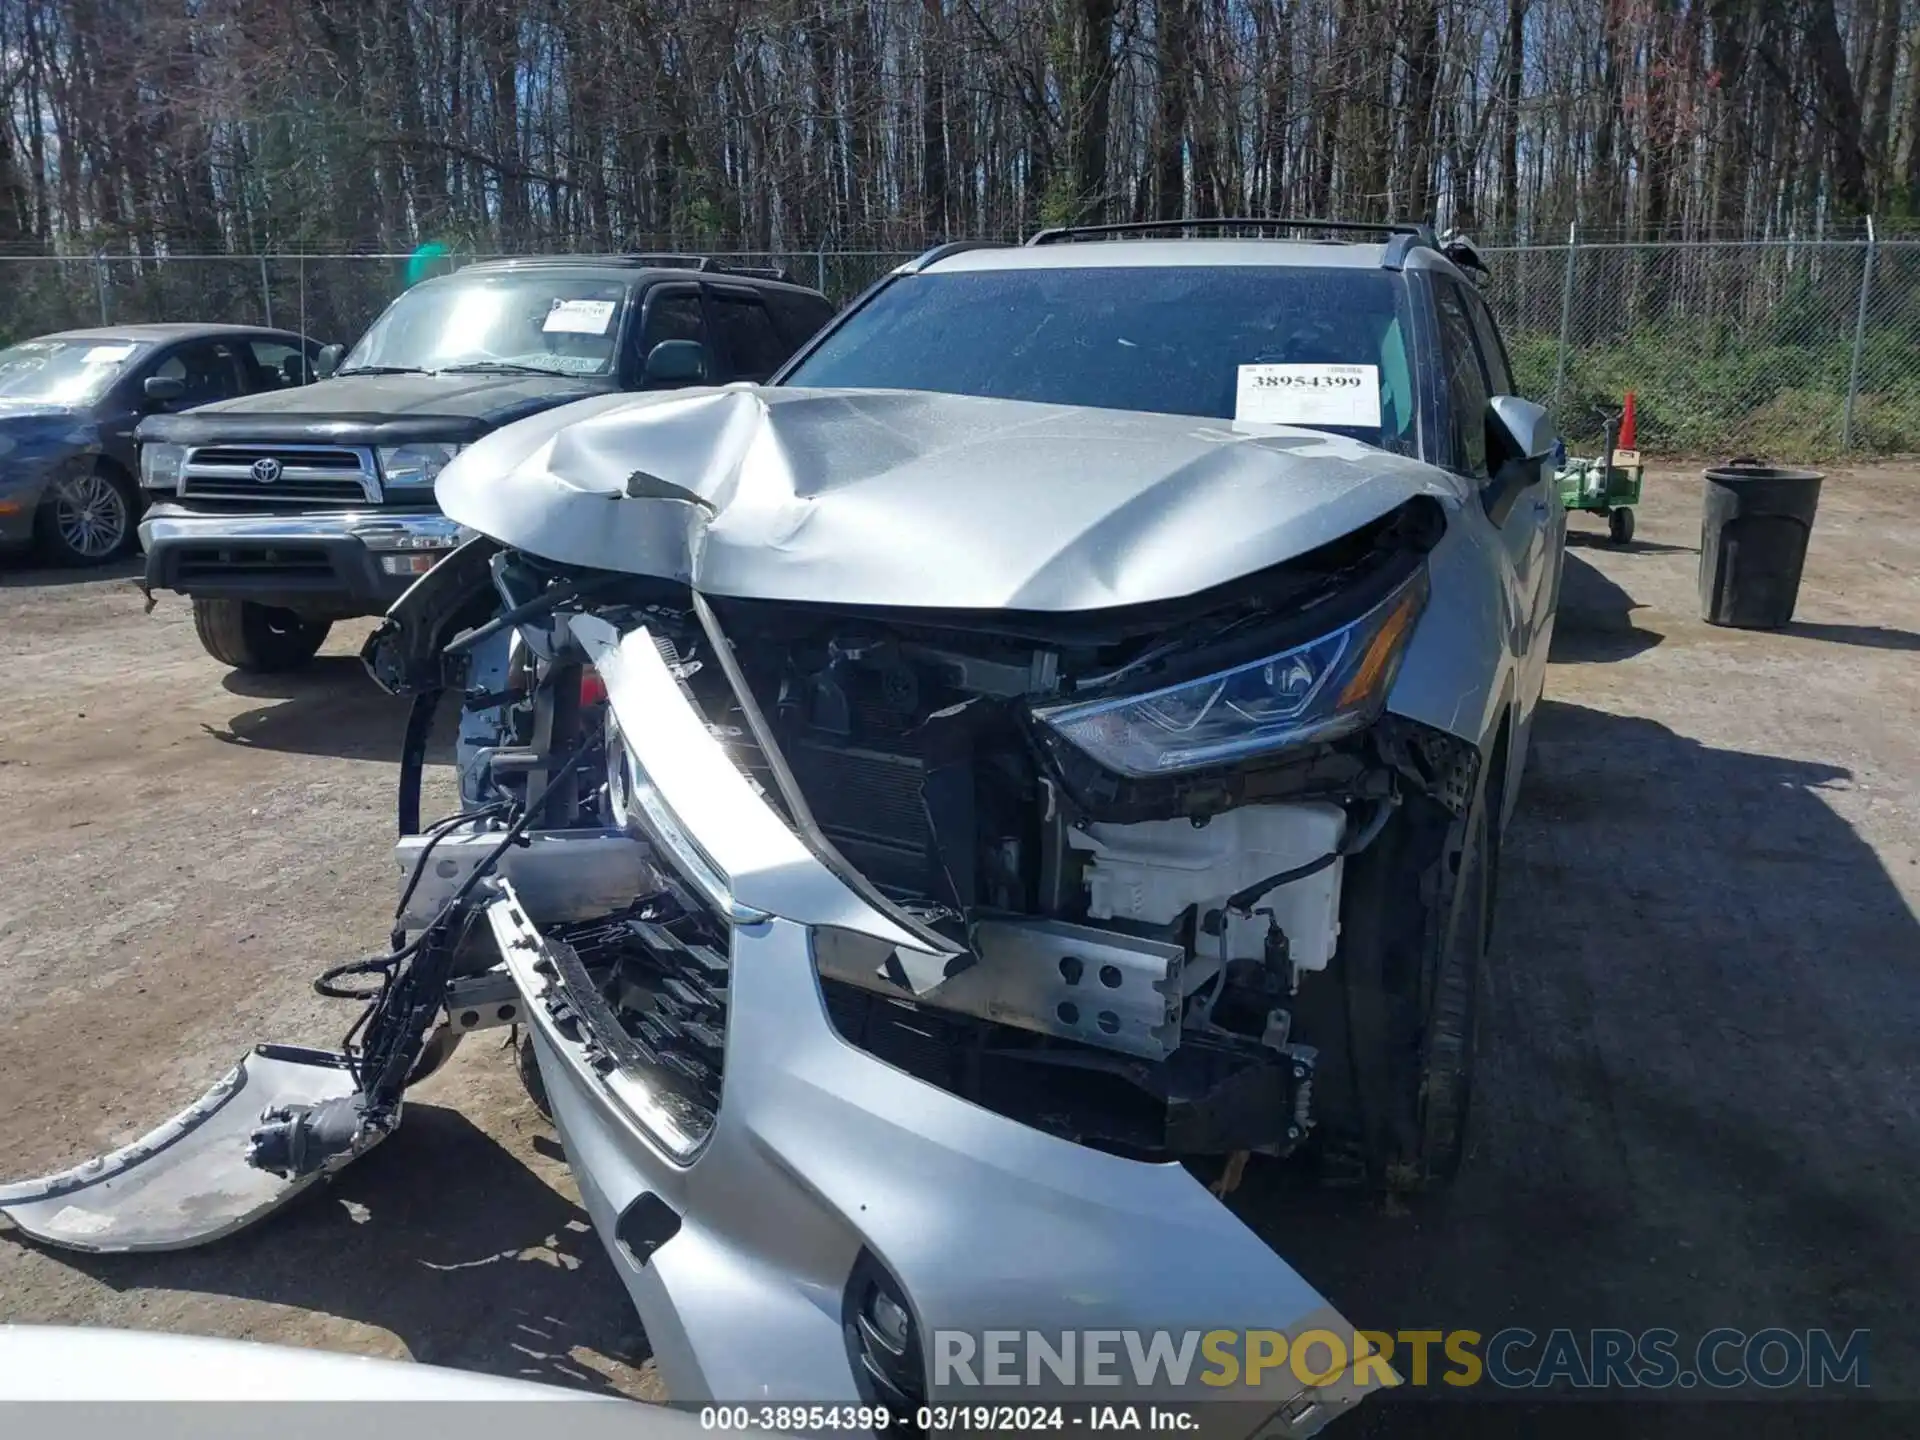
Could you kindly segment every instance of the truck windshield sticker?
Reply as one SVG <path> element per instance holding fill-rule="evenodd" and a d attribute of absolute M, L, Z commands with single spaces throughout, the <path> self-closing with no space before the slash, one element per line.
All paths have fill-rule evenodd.
<path fill-rule="evenodd" d="M 1242 422 L 1377 429 L 1382 424 L 1378 366 L 1367 364 L 1285 364 L 1263 363 L 1239 365 L 1234 419 Z"/>
<path fill-rule="evenodd" d="M 611 300 L 568 300 L 556 299 L 545 320 L 543 330 L 548 333 L 573 333 L 603 335 L 608 331 L 618 303 Z"/>
<path fill-rule="evenodd" d="M 82 357 L 82 363 L 88 365 L 117 363 L 126 359 L 133 351 L 135 347 L 130 343 L 114 345 L 95 346 L 88 349 Z"/>

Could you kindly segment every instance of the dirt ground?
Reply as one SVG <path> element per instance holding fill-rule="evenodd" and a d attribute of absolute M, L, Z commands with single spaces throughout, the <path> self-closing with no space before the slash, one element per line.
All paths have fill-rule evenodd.
<path fill-rule="evenodd" d="M 1888 466 L 1829 475 L 1795 625 L 1780 634 L 1717 631 L 1697 621 L 1698 472 L 1656 473 L 1633 546 L 1608 547 L 1600 521 L 1576 515 L 1547 700 L 1504 864 L 1469 1161 L 1446 1197 L 1389 1209 L 1258 1170 L 1234 1199 L 1240 1213 L 1357 1323 L 1387 1329 L 1669 1327 L 1690 1338 L 1716 1326 L 1870 1329 L 1873 1391 L 1919 1398 L 1920 1074 L 1920 732 L 1920 470 Z M 227 676 L 198 649 L 183 603 L 170 596 L 149 616 L 124 569 L 108 579 L 12 571 L 0 586 L 0 972 L 7 994 L 0 1048 L 0 1177 L 34 1175 L 120 1143 L 188 1101 L 258 1039 L 331 1043 L 352 1014 L 313 995 L 307 982 L 325 964 L 381 946 L 391 905 L 392 789 L 404 710 L 372 688 L 351 658 L 366 627 L 342 627 L 313 671 L 287 680 Z M 635 1394 L 654 1389 L 636 1319 L 590 1231 L 552 1134 L 525 1099 L 498 1033 L 478 1035 L 423 1088 L 399 1137 L 265 1227 L 197 1253 L 80 1258 L 0 1237 L 0 1319 L 160 1328 L 382 1354 Z M 1405 1408 L 1367 1406 L 1353 1433 L 1408 1429 Z"/>

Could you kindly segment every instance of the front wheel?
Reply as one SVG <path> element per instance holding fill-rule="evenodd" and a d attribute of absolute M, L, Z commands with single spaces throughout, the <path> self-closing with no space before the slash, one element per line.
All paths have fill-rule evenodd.
<path fill-rule="evenodd" d="M 1428 985 L 1418 1100 L 1418 1148 L 1388 1180 L 1406 1188 L 1424 1189 L 1453 1179 L 1464 1155 L 1472 1082 L 1480 974 L 1489 939 L 1493 890 L 1486 807 L 1475 807 L 1459 857 L 1460 883 L 1451 930 L 1441 942 Z"/>
<path fill-rule="evenodd" d="M 538 1059 L 530 1029 L 521 1029 L 516 1032 L 516 1064 L 519 1076 L 528 1097 L 542 1116 L 551 1122 L 553 1117 L 550 1099 L 538 1063 Z"/>
<path fill-rule="evenodd" d="M 1623 545 L 1630 542 L 1635 532 L 1635 521 L 1634 512 L 1629 507 L 1612 510 L 1608 518 L 1609 536 L 1613 543 Z"/>
<path fill-rule="evenodd" d="M 208 655 L 242 672 L 266 673 L 296 669 L 310 662 L 331 630 L 329 622 L 306 620 L 289 610 L 233 599 L 195 599 L 192 603 L 196 633 Z"/>
<path fill-rule="evenodd" d="M 1478 989 L 1491 912 L 1491 809 L 1498 794 L 1488 787 L 1464 817 L 1455 817 L 1427 797 L 1409 796 L 1372 845 L 1350 860 L 1342 884 L 1342 943 L 1322 990 L 1315 975 L 1302 987 L 1301 1002 L 1322 1018 L 1311 1030 L 1325 1038 L 1314 1087 L 1323 1152 L 1332 1179 L 1354 1178 L 1403 1194 L 1438 1188 L 1451 1179 L 1463 1159 L 1473 1074 Z"/>
<path fill-rule="evenodd" d="M 55 477 L 36 516 L 36 533 L 42 553 L 53 563 L 73 568 L 103 565 L 127 553 L 134 543 L 138 501 L 134 485 L 105 465 L 80 465 Z"/>

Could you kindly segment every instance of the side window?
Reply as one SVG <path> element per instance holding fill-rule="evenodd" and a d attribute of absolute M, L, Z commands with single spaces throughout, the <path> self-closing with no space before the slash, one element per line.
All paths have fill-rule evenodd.
<path fill-rule="evenodd" d="M 695 286 L 653 286 L 644 299 L 642 324 L 638 327 L 639 339 L 633 369 L 637 377 L 641 373 L 648 355 L 656 345 L 669 340 L 690 340 L 700 343 L 707 350 L 711 367 L 712 343 L 708 333 L 700 292 Z"/>
<path fill-rule="evenodd" d="M 834 312 L 832 305 L 823 299 L 803 292 L 771 291 L 765 296 L 790 350 L 797 350 L 831 319 Z"/>
<path fill-rule="evenodd" d="M 1441 276 L 1434 279 L 1434 295 L 1439 324 L 1439 341 L 1448 397 L 1450 441 L 1447 458 L 1451 468 L 1484 479 L 1488 474 L 1486 418 L 1490 394 L 1464 298 L 1455 283 Z"/>
<path fill-rule="evenodd" d="M 764 381 L 784 362 L 793 349 L 782 338 L 763 302 L 756 296 L 727 292 L 714 293 L 716 324 L 729 358 L 731 378 Z"/>
<path fill-rule="evenodd" d="M 307 377 L 305 358 L 298 347 L 279 341 L 253 340 L 246 343 L 253 362 L 250 388 L 257 389 L 289 388 L 304 383 Z"/>
<path fill-rule="evenodd" d="M 230 344 L 218 341 L 194 341 L 177 347 L 153 371 L 153 375 L 181 380 L 186 392 L 174 407 L 183 409 L 244 394 L 243 373 L 239 357 Z"/>
<path fill-rule="evenodd" d="M 1509 360 L 1496 323 L 1484 298 L 1476 292 L 1468 292 L 1467 301 L 1492 393 L 1497 395 L 1516 394 Z"/>
<path fill-rule="evenodd" d="M 642 344 L 642 356 L 664 340 L 681 339 L 709 343 L 698 290 L 656 290 L 650 296 L 646 304 Z"/>

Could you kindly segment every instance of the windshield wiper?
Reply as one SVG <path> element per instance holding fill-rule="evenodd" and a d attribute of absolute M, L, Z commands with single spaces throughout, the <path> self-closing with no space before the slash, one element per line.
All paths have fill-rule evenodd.
<path fill-rule="evenodd" d="M 361 375 L 382 375 L 420 373 L 432 373 L 420 367 L 370 365 L 337 370 L 334 376 Z"/>
<path fill-rule="evenodd" d="M 551 368 L 506 361 L 483 361 L 443 367 L 435 373 L 481 373 L 488 372 L 533 374 L 561 378 L 569 378 L 569 372 Z"/>

